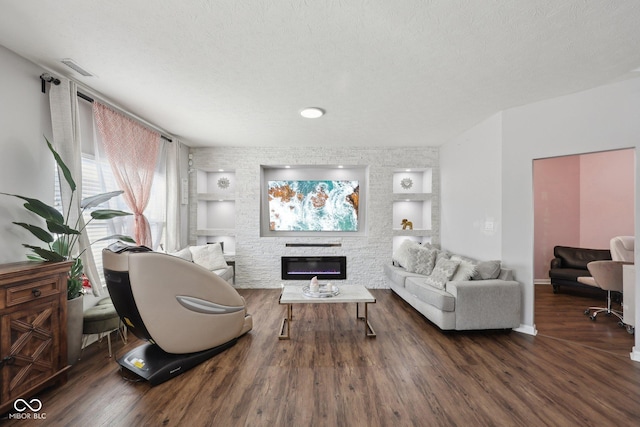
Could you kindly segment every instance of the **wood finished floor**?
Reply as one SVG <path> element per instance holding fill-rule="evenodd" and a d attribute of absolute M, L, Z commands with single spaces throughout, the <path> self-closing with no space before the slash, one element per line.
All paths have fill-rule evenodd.
<path fill-rule="evenodd" d="M 640 364 L 628 359 L 634 338 L 613 322 L 591 322 L 585 315 L 569 316 L 565 295 L 540 296 L 556 305 L 548 309 L 537 302 L 536 321 L 541 333 L 535 337 L 513 332 L 442 332 L 389 290 L 372 290 L 377 300 L 368 313 L 378 338 L 365 338 L 362 322 L 355 319 L 355 305 L 333 304 L 295 306 L 290 342 L 276 339 L 285 308 L 277 303 L 279 290 L 240 290 L 254 316 L 254 329 L 232 348 L 185 373 L 156 387 L 123 380 L 116 361 L 106 358 L 106 340 L 86 348 L 83 359 L 74 366 L 65 385 L 48 389 L 39 395 L 47 421 L 1 420 L 7 426 L 45 425 L 50 426 L 482 426 L 633 426 L 640 422 Z M 600 343 L 581 344 L 570 340 L 579 334 L 590 336 L 596 327 L 620 337 L 598 339 L 605 347 L 597 349 Z M 117 355 L 141 343 L 132 339 L 126 347 L 113 336 Z M 543 322 L 538 316 L 546 312 L 550 322 Z M 625 339 L 627 343 L 606 346 Z"/>

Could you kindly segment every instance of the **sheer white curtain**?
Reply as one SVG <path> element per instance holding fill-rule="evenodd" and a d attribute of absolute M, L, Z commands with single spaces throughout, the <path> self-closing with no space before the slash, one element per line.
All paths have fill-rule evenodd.
<path fill-rule="evenodd" d="M 182 241 L 180 220 L 181 216 L 181 176 L 180 172 L 182 143 L 175 138 L 167 148 L 166 171 L 167 192 L 166 197 L 166 252 L 173 252 L 182 249 Z"/>
<path fill-rule="evenodd" d="M 159 133 L 151 130 L 102 104 L 94 102 L 93 106 L 94 118 L 101 137 L 103 148 L 119 187 L 124 191 L 123 196 L 134 216 L 134 237 L 138 245 L 153 246 L 151 229 L 150 224 L 144 213 L 151 196 L 151 190 L 155 175 L 161 139 Z"/>
<path fill-rule="evenodd" d="M 71 204 L 69 224 L 73 226 L 79 218 L 79 228 L 84 228 L 84 220 L 80 216 L 80 204 L 82 197 L 81 139 L 77 95 L 77 84 L 64 78 L 60 78 L 61 82 L 59 85 L 51 85 L 49 94 L 53 136 L 52 143 L 62 159 L 69 169 L 76 183 L 76 192 L 72 201 L 71 192 L 61 173 L 57 174 L 61 180 L 60 185 L 62 204 L 65 213 Z M 102 287 L 87 234 L 85 229 L 79 239 L 79 249 L 86 249 L 81 258 L 84 267 L 84 271 L 92 285 L 93 294 L 99 297 L 102 293 Z"/>
<path fill-rule="evenodd" d="M 157 158 L 154 165 L 147 165 L 144 171 L 136 166 L 128 169 L 127 177 L 136 180 L 151 180 L 150 194 L 147 205 L 142 212 L 147 220 L 149 237 L 146 245 L 155 250 L 165 241 L 166 205 L 167 192 L 166 188 L 166 155 L 172 144 L 160 139 L 158 133 L 152 148 L 156 151 Z M 104 136 L 100 130 L 94 113 L 92 114 L 94 122 L 95 162 L 102 191 L 106 192 L 123 189 L 116 175 L 118 173 L 106 153 Z M 135 223 L 132 216 L 114 218 L 109 224 L 109 234 L 119 234 L 135 236 Z M 131 212 L 132 210 L 124 195 L 110 200 L 108 205 L 112 209 L 117 209 Z M 127 118 L 127 126 L 141 127 L 145 129 L 142 125 Z M 136 154 L 130 154 L 128 158 L 136 158 Z M 127 141 L 126 136 L 120 134 L 120 137 Z M 143 177 L 134 177 L 139 174 L 143 174 Z M 95 110 L 95 102 L 92 108 Z"/>

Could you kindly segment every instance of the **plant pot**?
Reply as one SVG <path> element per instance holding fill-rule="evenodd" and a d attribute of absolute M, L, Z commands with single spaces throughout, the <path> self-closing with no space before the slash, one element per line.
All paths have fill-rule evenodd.
<path fill-rule="evenodd" d="M 68 365 L 72 365 L 80 358 L 82 344 L 83 322 L 83 298 L 81 294 L 80 296 L 70 300 L 67 300 L 67 338 L 68 360 Z"/>

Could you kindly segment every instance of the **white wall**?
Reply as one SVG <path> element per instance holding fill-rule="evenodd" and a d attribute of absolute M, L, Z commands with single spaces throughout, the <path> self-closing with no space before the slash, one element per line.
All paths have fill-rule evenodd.
<path fill-rule="evenodd" d="M 483 169 L 502 168 L 501 191 L 502 195 L 501 234 L 501 259 L 506 266 L 515 270 L 516 279 L 524 285 L 524 297 L 523 330 L 534 333 L 533 240 L 533 198 L 532 165 L 534 159 L 623 148 L 637 147 L 640 143 L 640 79 L 633 79 L 558 98 L 507 110 L 502 113 L 502 159 L 485 156 L 473 168 L 478 153 L 475 144 L 495 146 L 488 143 L 484 127 L 491 126 L 496 118 L 490 118 L 454 141 L 446 144 L 441 150 L 441 158 L 443 220 L 452 209 L 467 208 L 466 220 L 484 217 L 486 210 L 492 211 L 496 199 L 477 200 L 473 203 L 463 203 L 468 194 L 459 190 L 460 185 L 453 185 L 448 178 L 453 171 L 461 173 L 460 165 L 452 160 L 454 155 L 465 157 L 460 162 L 466 163 L 469 171 L 466 175 L 466 180 L 475 181 Z M 460 227 L 443 227 L 441 237 L 444 248 L 451 242 L 458 247 L 464 239 L 468 238 L 468 247 L 477 247 L 481 239 L 478 233 L 468 233 L 469 227 L 466 222 Z M 636 172 L 636 205 L 635 222 L 639 223 L 638 175 Z M 491 241 L 488 247 L 491 252 L 496 251 L 496 244 Z M 640 349 L 640 333 L 636 337 L 636 349 Z M 640 306 L 640 293 L 636 293 L 636 306 Z M 640 151 L 636 150 L 636 165 Z M 636 321 L 636 327 L 640 326 L 640 322 Z"/>
<path fill-rule="evenodd" d="M 392 255 L 393 228 L 399 228 L 399 224 L 392 224 L 392 209 L 394 172 L 406 168 L 433 168 L 433 191 L 431 200 L 433 209 L 439 210 L 439 190 L 438 147 L 415 148 L 307 148 L 303 147 L 289 148 L 255 147 L 246 148 L 218 147 L 218 148 L 192 148 L 194 168 L 214 171 L 218 169 L 234 170 L 236 183 L 235 220 L 236 243 L 235 247 L 236 285 L 242 288 L 262 288 L 279 287 L 281 283 L 280 256 L 347 256 L 347 284 L 362 284 L 372 288 L 387 288 L 383 278 L 383 264 L 389 263 Z M 261 189 L 261 165 L 291 165 L 293 170 L 298 165 L 338 165 L 366 167 L 368 172 L 366 206 L 361 205 L 361 209 L 366 209 L 366 233 L 319 233 L 313 236 L 260 237 L 260 200 L 267 188 Z M 190 243 L 196 244 L 196 205 L 192 203 L 190 218 Z M 285 243 L 340 243 L 342 247 L 286 247 Z M 432 241 L 438 244 L 440 223 L 436 214 L 432 220 Z M 191 173 L 190 200 L 195 200 L 195 173 Z"/>
<path fill-rule="evenodd" d="M 46 146 L 43 135 L 51 139 L 51 126 L 47 95 L 41 93 L 39 76 L 44 70 L 0 45 L 0 112 L 0 191 L 37 198 L 45 202 L 53 203 L 53 192 L 54 160 Z M 2 242 L 0 246 L 0 263 L 25 261 L 27 251 L 21 244 L 39 242 L 26 231 L 13 224 L 12 220 L 29 222 L 30 217 L 36 217 L 27 213 L 19 199 L 0 195 L 0 234 Z"/>
<path fill-rule="evenodd" d="M 441 179 L 441 242 L 444 249 L 479 260 L 501 259 L 502 211 L 501 165 L 502 161 L 502 115 L 498 113 L 442 147 L 440 151 Z"/>

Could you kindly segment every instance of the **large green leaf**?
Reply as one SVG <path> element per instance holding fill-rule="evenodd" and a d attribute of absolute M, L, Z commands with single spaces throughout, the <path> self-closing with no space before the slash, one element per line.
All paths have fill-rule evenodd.
<path fill-rule="evenodd" d="M 118 210 L 111 210 L 105 209 L 107 210 L 96 210 L 90 213 L 93 219 L 102 220 L 110 219 L 116 217 L 132 215 L 131 213 Z"/>
<path fill-rule="evenodd" d="M 46 243 L 50 243 L 54 241 L 54 237 L 48 232 L 40 227 L 24 223 L 18 222 L 13 222 L 13 223 L 26 229 L 32 233 L 36 237 L 40 240 Z"/>
<path fill-rule="evenodd" d="M 70 278 L 78 278 L 82 275 L 83 271 L 83 266 L 82 262 L 80 258 L 75 258 L 74 260 L 74 264 L 73 264 L 69 273 Z"/>
<path fill-rule="evenodd" d="M 53 243 L 51 247 L 53 251 L 61 255 L 66 258 L 67 256 L 68 258 L 70 254 L 69 239 L 67 238 L 61 237 L 63 238 L 59 238 Z"/>
<path fill-rule="evenodd" d="M 79 231 L 72 228 L 65 224 L 49 221 L 47 221 L 47 228 L 53 233 L 57 234 L 72 235 L 70 234 L 77 235 L 81 233 Z"/>
<path fill-rule="evenodd" d="M 67 299 L 69 300 L 74 299 L 78 297 L 82 294 L 82 279 L 78 278 L 73 278 L 69 277 L 67 280 Z"/>
<path fill-rule="evenodd" d="M 65 257 L 55 252 L 31 245 L 23 244 L 23 246 L 28 248 L 44 259 L 48 261 L 53 261 L 57 262 L 61 261 L 65 261 L 66 259 Z"/>
<path fill-rule="evenodd" d="M 95 240 L 92 244 L 98 242 L 98 241 L 111 240 L 120 240 L 126 242 L 132 243 L 136 243 L 134 239 L 129 236 L 117 234 L 116 235 L 112 235 Z"/>
<path fill-rule="evenodd" d="M 0 192 L 0 194 L 8 195 L 19 198 L 26 201 L 24 205 L 25 208 L 35 213 L 39 216 L 47 220 L 53 221 L 59 223 L 64 223 L 64 219 L 62 214 L 56 209 L 36 199 L 8 193 Z"/>
<path fill-rule="evenodd" d="M 81 202 L 81 209 L 96 207 L 112 198 L 124 193 L 121 189 L 116 191 L 108 192 L 85 198 Z"/>
<path fill-rule="evenodd" d="M 76 184 L 72 176 L 70 171 L 59 155 L 45 136 L 45 139 L 49 148 L 53 155 L 59 168 L 62 172 L 72 192 L 76 191 Z"/>

